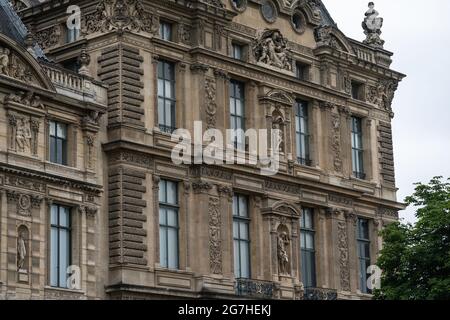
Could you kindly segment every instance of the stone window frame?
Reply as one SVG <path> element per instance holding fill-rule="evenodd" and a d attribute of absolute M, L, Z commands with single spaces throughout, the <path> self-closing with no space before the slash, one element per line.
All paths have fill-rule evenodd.
<path fill-rule="evenodd" d="M 51 286 L 51 276 L 50 272 L 51 260 L 51 206 L 56 205 L 63 206 L 69 208 L 69 213 L 71 221 L 71 236 L 70 243 L 71 253 L 70 266 L 78 266 L 82 271 L 82 258 L 84 249 L 81 245 L 81 240 L 83 237 L 83 233 L 82 218 L 83 211 L 82 211 L 79 203 L 66 200 L 65 199 L 47 198 L 46 200 L 47 204 L 45 213 L 46 241 L 46 253 L 47 253 L 45 261 L 46 267 L 46 271 L 45 288 L 56 290 L 71 291 L 79 293 L 84 293 L 83 283 L 86 277 L 81 271 L 80 278 L 81 287 L 79 290 L 62 287 L 55 287 Z"/>
<path fill-rule="evenodd" d="M 307 82 L 311 81 L 311 71 L 312 65 L 309 63 L 302 60 L 297 59 L 294 64 L 295 70 L 295 76 L 297 80 L 303 81 L 307 81 Z M 302 78 L 300 78 L 298 72 L 298 67 L 301 65 L 304 69 L 302 73 L 303 74 Z"/>
<path fill-rule="evenodd" d="M 304 232 L 313 233 L 314 249 L 313 248 L 314 256 L 314 277 L 315 287 L 317 287 L 318 281 L 318 272 L 319 268 L 318 261 L 318 250 L 321 250 L 321 248 L 318 248 L 318 242 L 317 240 L 320 229 L 318 222 L 319 209 L 314 206 L 312 206 L 305 204 L 301 206 L 301 215 L 299 218 L 299 257 L 300 271 L 299 269 L 300 278 L 303 283 L 303 276 L 302 271 L 303 267 L 302 250 L 303 250 L 301 241 L 302 235 L 302 231 Z M 302 221 L 305 208 L 312 211 L 312 228 L 306 228 L 302 227 Z"/>
<path fill-rule="evenodd" d="M 45 158 L 46 162 L 56 166 L 66 167 L 74 169 L 78 169 L 77 162 L 77 155 L 78 133 L 79 125 L 75 121 L 64 118 L 64 119 L 57 116 L 47 115 L 45 123 L 44 134 L 45 132 Z M 58 122 L 67 125 L 67 163 L 66 165 L 50 162 L 50 122 L 53 121 Z"/>
<path fill-rule="evenodd" d="M 248 1 L 246 0 L 241 0 L 242 2 L 240 7 L 239 7 L 235 4 L 234 0 L 229 0 L 230 2 L 231 7 L 235 10 L 240 13 L 242 13 L 247 9 Z"/>
<path fill-rule="evenodd" d="M 297 34 L 301 35 L 305 33 L 308 21 L 307 23 L 307 20 L 306 15 L 298 8 L 294 10 L 290 18 L 290 22 L 293 29 Z M 300 28 L 295 27 L 294 18 L 296 15 L 300 16 L 301 20 L 301 24 Z"/>
<path fill-rule="evenodd" d="M 154 252 L 154 258 L 153 265 L 158 269 L 170 272 L 174 272 L 187 271 L 189 268 L 189 247 L 188 240 L 189 242 L 188 227 L 188 213 L 189 207 L 186 198 L 189 188 L 185 183 L 187 181 L 168 175 L 153 175 L 153 208 L 154 238 L 155 247 Z M 169 269 L 161 266 L 160 259 L 159 210 L 160 208 L 159 195 L 160 181 L 165 180 L 177 183 L 178 195 L 178 269 Z"/>
<path fill-rule="evenodd" d="M 253 256 L 252 254 L 255 250 L 251 247 L 256 244 L 255 241 L 252 241 L 252 236 L 254 233 L 253 227 L 255 223 L 252 223 L 253 217 L 252 203 L 252 199 L 251 195 L 245 192 L 241 192 L 240 190 L 233 190 L 231 205 L 232 205 L 232 211 L 231 209 L 232 219 L 231 239 L 232 243 L 231 246 L 233 254 L 232 253 L 233 269 L 233 274 L 236 279 L 252 279 L 253 274 L 252 269 L 252 265 L 254 265 L 254 261 L 252 261 Z M 234 237 L 234 224 L 235 220 L 245 221 L 248 227 L 248 239 L 246 240 L 248 247 L 248 272 L 249 270 L 248 278 L 237 277 L 235 267 L 235 262 L 234 241 L 236 240 Z M 245 197 L 247 202 L 247 217 L 239 217 L 235 216 L 233 211 L 234 203 L 235 196 L 241 197 Z"/>

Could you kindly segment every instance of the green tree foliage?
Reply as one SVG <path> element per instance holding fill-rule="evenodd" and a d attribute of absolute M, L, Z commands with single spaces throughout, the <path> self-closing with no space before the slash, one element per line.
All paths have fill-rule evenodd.
<path fill-rule="evenodd" d="M 383 270 L 381 281 L 381 290 L 374 290 L 375 299 L 400 300 L 450 300 L 450 179 L 445 182 L 442 177 L 435 177 L 427 184 L 417 184 L 413 195 L 404 199 L 407 204 L 418 208 L 416 212 L 418 222 L 414 225 L 397 222 L 388 226 L 382 231 L 384 243 L 377 265 Z"/>

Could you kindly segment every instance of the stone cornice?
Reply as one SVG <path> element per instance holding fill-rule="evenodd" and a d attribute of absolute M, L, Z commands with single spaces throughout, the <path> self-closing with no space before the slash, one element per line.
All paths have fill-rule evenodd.
<path fill-rule="evenodd" d="M 37 180 L 41 182 L 52 183 L 60 185 L 68 185 L 73 188 L 94 193 L 99 194 L 103 191 L 103 186 L 99 185 L 92 184 L 87 182 L 74 180 L 75 179 L 65 178 L 51 174 L 47 174 L 37 171 L 21 167 L 14 166 L 6 164 L 2 164 L 0 167 L 0 172 L 11 174 L 23 177 Z"/>

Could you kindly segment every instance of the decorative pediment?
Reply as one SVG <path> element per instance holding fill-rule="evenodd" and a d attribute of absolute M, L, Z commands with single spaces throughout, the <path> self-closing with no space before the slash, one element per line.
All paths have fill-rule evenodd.
<path fill-rule="evenodd" d="M 16 12 L 18 12 L 25 9 L 29 7 L 29 6 L 25 1 L 19 0 L 9 0 L 10 5 L 11 5 Z"/>
<path fill-rule="evenodd" d="M 273 89 L 263 96 L 260 97 L 260 100 L 267 100 L 282 104 L 284 105 L 291 106 L 294 104 L 294 100 L 291 94 L 279 89 Z"/>
<path fill-rule="evenodd" d="M 295 204 L 284 201 L 278 201 L 272 205 L 272 211 L 278 212 L 282 213 L 296 216 L 300 216 L 301 215 L 301 211 L 299 207 L 296 205 Z"/>
<path fill-rule="evenodd" d="M 315 29 L 315 38 L 318 47 L 325 46 L 331 47 L 337 50 L 349 53 L 353 53 L 353 49 L 348 42 L 345 36 L 341 31 L 336 28 L 332 26 L 320 26 Z"/>
<path fill-rule="evenodd" d="M 21 48 L 21 46 L 9 38 L 2 34 L 0 34 L 0 77 L 11 78 L 26 83 L 26 84 L 54 91 L 54 88 L 47 76 L 45 75 L 36 59 L 26 50 L 16 50 L 16 48 Z"/>
<path fill-rule="evenodd" d="M 155 13 L 145 10 L 141 0 L 101 0 L 98 5 L 95 12 L 84 16 L 82 22 L 83 34 L 89 34 L 99 32 L 120 31 L 141 32 L 141 31 L 153 34 L 157 33 L 159 28 L 159 20 L 155 14 Z"/>

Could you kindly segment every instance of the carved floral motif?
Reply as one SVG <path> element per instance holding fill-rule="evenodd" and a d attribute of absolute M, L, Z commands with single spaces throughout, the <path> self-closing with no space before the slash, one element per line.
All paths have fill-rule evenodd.
<path fill-rule="evenodd" d="M 83 19 L 83 34 L 90 34 L 95 32 L 126 31 L 140 32 L 142 31 L 154 34 L 158 32 L 159 26 L 159 20 L 154 13 L 146 11 L 144 8 L 141 0 L 101 0 L 98 5 L 94 13 L 86 15 Z"/>
<path fill-rule="evenodd" d="M 340 279 L 341 289 L 344 291 L 350 291 L 350 284 L 349 263 L 348 240 L 346 221 L 339 221 L 338 224 L 338 243 L 339 257 L 340 275 Z"/>
<path fill-rule="evenodd" d="M 205 93 L 206 93 L 205 97 L 206 101 L 205 102 L 205 106 L 207 119 L 207 129 L 211 129 L 216 127 L 216 115 L 217 111 L 216 96 L 216 86 L 215 79 L 209 78 L 208 77 L 205 81 Z"/>
<path fill-rule="evenodd" d="M 334 156 L 334 160 L 333 164 L 335 172 L 342 172 L 341 146 L 341 128 L 340 130 L 341 124 L 340 115 L 338 114 L 334 114 L 334 112 L 331 116 L 331 126 L 332 130 L 331 135 L 331 149 L 332 153 Z"/>
<path fill-rule="evenodd" d="M 216 274 L 222 274 L 222 253 L 221 232 L 221 228 L 222 224 L 221 219 L 220 201 L 218 198 L 210 197 L 209 202 L 208 212 L 209 216 L 209 245 L 210 265 L 210 269 L 211 273 Z"/>
<path fill-rule="evenodd" d="M 35 33 L 34 37 L 36 42 L 37 42 L 42 49 L 45 49 L 50 48 L 59 44 L 60 43 L 61 35 L 61 29 L 59 25 L 55 25 L 51 27 L 46 29 L 41 30 Z"/>

